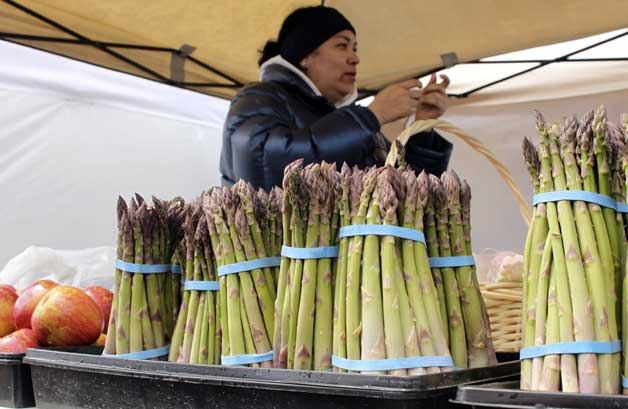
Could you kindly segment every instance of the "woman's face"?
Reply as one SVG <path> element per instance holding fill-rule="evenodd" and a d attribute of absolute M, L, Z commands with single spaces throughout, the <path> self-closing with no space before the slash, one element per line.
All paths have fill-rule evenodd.
<path fill-rule="evenodd" d="M 301 65 L 307 75 L 317 87 L 324 96 L 334 103 L 340 100 L 353 91 L 357 75 L 357 66 L 360 60 L 357 54 L 357 43 L 355 34 L 349 30 L 345 30 L 340 32 L 319 46 L 316 50 L 301 61 Z"/>

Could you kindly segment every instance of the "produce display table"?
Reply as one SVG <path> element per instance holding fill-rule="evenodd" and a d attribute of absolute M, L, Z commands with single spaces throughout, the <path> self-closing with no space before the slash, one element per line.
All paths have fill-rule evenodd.
<path fill-rule="evenodd" d="M 35 405 L 32 387 L 30 367 L 23 363 L 24 354 L 3 354 L 0 354 L 0 403 L 0 407 L 21 408 Z"/>
<path fill-rule="evenodd" d="M 254 408 L 258 409 L 299 408 L 335 409 L 360 407 L 367 408 L 453 408 L 457 406 L 449 402 L 460 385 L 519 379 L 519 362 L 508 362 L 493 367 L 456 371 L 448 373 L 408 377 L 361 375 L 288 370 L 178 364 L 166 362 L 129 360 L 51 350 L 31 349 L 24 360 L 31 365 L 36 400 L 39 409 L 67 407 L 78 408 L 126 407 L 131 408 Z"/>
<path fill-rule="evenodd" d="M 459 388 L 455 400 L 458 404 L 474 408 L 497 408 L 542 409 L 549 408 L 582 409 L 594 408 L 599 409 L 624 408 L 628 406 L 628 396 L 620 395 L 605 395 L 579 394 L 559 392 L 541 392 L 523 391 L 519 389 L 519 382 L 510 381 L 493 383 L 475 386 L 464 386 Z"/>

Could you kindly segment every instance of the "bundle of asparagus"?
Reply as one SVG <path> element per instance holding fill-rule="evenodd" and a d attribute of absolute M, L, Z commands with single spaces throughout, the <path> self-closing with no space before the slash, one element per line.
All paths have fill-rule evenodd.
<path fill-rule="evenodd" d="M 115 284 L 112 310 L 104 353 L 108 355 L 135 354 L 142 351 L 148 351 L 135 357 L 153 358 L 164 355 L 163 350 L 166 346 L 172 333 L 175 312 L 177 307 L 174 295 L 176 278 L 171 277 L 170 262 L 177 238 L 176 231 L 171 231 L 168 227 L 176 224 L 181 215 L 181 203 L 178 199 L 171 202 L 160 201 L 154 197 L 154 206 L 149 205 L 139 194 L 130 200 L 130 206 L 120 197 L 118 201 L 118 239 Z"/>
<path fill-rule="evenodd" d="M 269 220 L 269 216 L 278 206 L 277 201 L 281 200 L 281 191 L 276 189 L 269 195 L 254 191 L 249 184 L 240 181 L 231 188 L 215 188 L 208 194 L 204 195 L 202 204 L 206 219 L 210 222 L 210 232 L 211 244 L 217 262 L 220 287 L 220 307 L 218 313 L 222 330 L 221 362 L 228 365 L 237 364 L 267 367 L 272 367 L 271 338 L 274 326 L 274 313 L 273 308 L 276 295 L 274 267 L 278 264 L 272 256 L 278 256 L 277 220 Z M 270 204 L 271 197 L 274 203 Z"/>
<path fill-rule="evenodd" d="M 220 364 L 221 339 L 222 333 L 219 323 L 219 299 L 214 292 L 218 290 L 216 279 L 216 263 L 210 235 L 216 231 L 212 220 L 207 220 L 201 209 L 200 201 L 188 207 L 185 221 L 183 225 L 185 256 L 185 279 L 183 300 L 177 320 L 175 330 L 170 347 L 169 361 L 175 362 L 199 364 Z"/>
<path fill-rule="evenodd" d="M 616 306 L 621 256 L 621 233 L 618 229 L 613 200 L 605 207 L 580 193 L 572 192 L 572 196 L 561 195 L 549 201 L 539 200 L 534 210 L 535 215 L 526 239 L 525 254 L 523 343 L 522 357 L 531 357 L 522 361 L 521 389 L 535 390 L 614 394 L 619 391 L 620 353 L 596 353 L 596 349 L 591 347 L 590 341 L 602 342 L 607 351 L 618 351 L 613 342 L 618 339 L 618 318 Z M 612 141 L 607 130 L 605 109 L 601 107 L 595 113 L 591 112 L 578 121 L 570 117 L 563 126 L 557 124 L 547 125 L 541 115 L 537 114 L 538 150 L 526 137 L 523 147 L 524 156 L 535 191 L 542 194 L 557 191 L 583 191 L 611 197 L 611 175 Z M 524 354 L 525 348 L 560 343 L 580 348 L 576 355 L 549 349 L 543 354 Z"/>
<path fill-rule="evenodd" d="M 446 171 L 440 179 L 431 174 L 429 181 L 430 194 L 427 200 L 425 215 L 426 236 L 428 251 L 433 264 L 432 273 L 439 295 L 439 315 L 446 334 L 446 338 L 456 367 L 461 368 L 483 367 L 496 364 L 496 357 L 492 342 L 489 320 L 479 286 L 472 257 L 470 213 L 471 189 L 466 181 L 461 182 L 454 171 Z"/>
<path fill-rule="evenodd" d="M 334 164 L 323 163 L 309 165 L 303 168 L 301 160 L 290 165 L 285 169 L 284 182 L 283 226 L 284 248 L 280 271 L 278 296 L 275 302 L 275 324 L 273 337 L 274 363 L 275 367 L 305 370 L 331 370 L 332 334 L 332 308 L 333 302 L 332 279 L 332 258 L 320 250 L 329 250 L 336 240 L 339 208 L 336 204 L 340 189 L 340 177 Z"/>
<path fill-rule="evenodd" d="M 370 169 L 366 172 L 344 166 L 341 175 L 342 191 L 339 208 L 341 224 L 340 245 L 335 281 L 333 336 L 334 365 L 338 371 L 347 370 L 396 375 L 413 375 L 439 372 L 452 365 L 440 316 L 428 312 L 438 310 L 438 295 L 429 267 L 427 254 L 420 231 L 423 227 L 423 210 L 427 200 L 429 185 L 428 175 L 424 173 L 418 177 L 410 170 L 397 171 L 391 167 Z M 435 357 L 430 366 L 421 362 L 421 357 Z"/>

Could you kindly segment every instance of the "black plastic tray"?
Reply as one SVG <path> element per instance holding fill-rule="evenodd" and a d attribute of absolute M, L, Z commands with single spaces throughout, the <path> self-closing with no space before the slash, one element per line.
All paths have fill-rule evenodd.
<path fill-rule="evenodd" d="M 519 375 L 519 362 L 510 362 L 487 368 L 480 368 L 433 375 L 402 377 L 344 374 L 321 372 L 178 364 L 166 362 L 130 360 L 50 350 L 31 349 L 24 360 L 31 365 L 37 407 L 41 409 L 74 408 L 157 408 L 161 409 L 178 408 L 272 409 L 391 408 L 397 409 L 414 408 L 457 408 L 450 401 L 459 385 L 516 379 Z"/>
<path fill-rule="evenodd" d="M 29 365 L 23 363 L 23 358 L 25 354 L 12 354 L 0 353 L 0 407 L 21 408 L 34 406 L 35 404 L 31 379 L 31 373 Z"/>
<path fill-rule="evenodd" d="M 459 388 L 454 402 L 474 408 L 488 408 L 547 409 L 551 408 L 580 409 L 607 409 L 628 408 L 628 396 L 620 395 L 601 395 L 554 392 L 549 393 L 541 392 L 523 391 L 519 389 L 519 382 L 512 382 L 493 383 L 476 386 L 463 386 Z"/>

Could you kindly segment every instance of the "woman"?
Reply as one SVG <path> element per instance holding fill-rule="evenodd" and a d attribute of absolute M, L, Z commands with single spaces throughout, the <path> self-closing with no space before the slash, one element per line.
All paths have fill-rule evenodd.
<path fill-rule="evenodd" d="M 233 99 L 224 128 L 220 167 L 224 184 L 231 185 L 241 178 L 250 182 L 255 186 L 269 189 L 275 185 L 281 185 L 284 167 L 295 159 L 304 158 L 306 163 L 325 161 L 364 167 L 383 164 L 388 150 L 388 144 L 379 132 L 382 125 L 412 115 L 420 119 L 437 118 L 446 110 L 447 98 L 444 90 L 449 83 L 445 76 L 443 83 L 437 85 L 435 75 L 424 90 L 417 90 L 417 80 L 411 80 L 392 85 L 379 92 L 368 107 L 353 105 L 357 96 L 356 79 L 359 62 L 355 29 L 345 17 L 333 8 L 320 6 L 297 9 L 285 19 L 276 42 L 267 41 L 259 61 L 261 82 L 247 85 Z M 406 149 L 406 160 L 417 172 L 423 169 L 439 175 L 446 169 L 453 146 L 435 132 L 427 132 L 412 138 Z"/>

